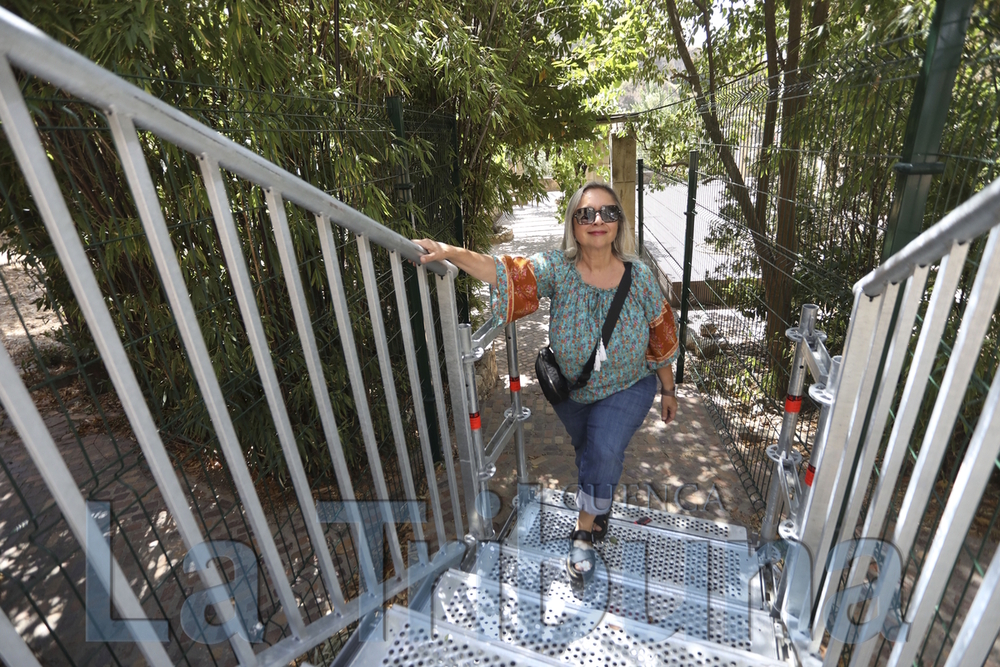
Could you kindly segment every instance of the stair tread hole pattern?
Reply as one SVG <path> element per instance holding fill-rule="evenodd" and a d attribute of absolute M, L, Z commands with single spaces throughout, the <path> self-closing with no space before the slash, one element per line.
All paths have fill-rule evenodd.
<path fill-rule="evenodd" d="M 646 573 L 650 580 L 681 588 L 691 586 L 703 590 L 707 588 L 709 595 L 742 602 L 749 600 L 748 582 L 741 576 L 741 552 L 746 555 L 747 549 L 745 545 L 726 546 L 662 531 L 650 531 L 638 526 L 634 527 L 616 525 L 603 544 L 594 546 L 608 570 L 636 574 L 642 566 L 626 561 L 624 545 L 629 542 L 645 543 Z M 545 552 L 560 557 L 568 553 L 569 545 L 568 535 L 576 523 L 572 515 L 557 512 L 543 511 L 537 515 L 528 530 L 521 537 L 521 546 Z M 516 546 L 515 536 L 511 535 L 506 542 L 507 546 Z"/>

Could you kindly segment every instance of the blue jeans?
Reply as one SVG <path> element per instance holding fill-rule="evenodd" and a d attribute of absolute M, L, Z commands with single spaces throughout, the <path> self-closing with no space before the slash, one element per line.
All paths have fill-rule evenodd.
<path fill-rule="evenodd" d="M 655 376 L 650 375 L 627 388 L 591 404 L 582 404 L 569 399 L 553 407 L 569 434 L 575 451 L 579 486 L 576 499 L 577 507 L 590 514 L 600 515 L 610 510 L 614 487 L 618 484 L 622 473 L 625 449 L 651 408 L 658 384 Z"/>

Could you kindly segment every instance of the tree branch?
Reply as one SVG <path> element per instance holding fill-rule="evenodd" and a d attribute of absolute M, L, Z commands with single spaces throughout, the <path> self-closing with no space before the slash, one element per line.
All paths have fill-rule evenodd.
<path fill-rule="evenodd" d="M 764 0 L 766 62 L 768 87 L 768 92 L 759 158 L 759 168 L 756 189 L 756 198 L 755 211 L 757 218 L 763 220 L 766 215 L 769 196 L 770 178 L 772 169 L 771 160 L 771 150 L 774 141 L 780 86 L 779 49 L 776 32 L 775 4 L 773 0 Z"/>
<path fill-rule="evenodd" d="M 492 101 L 488 112 L 483 122 L 482 128 L 475 148 L 469 159 L 470 166 L 475 162 L 483 142 L 490 126 L 490 123 L 499 98 L 498 92 L 494 92 Z"/>
<path fill-rule="evenodd" d="M 706 41 L 705 46 L 707 54 L 709 67 L 709 99 L 713 113 L 716 113 L 716 79 L 714 50 L 710 20 L 711 18 L 710 6 L 706 3 L 693 0 L 695 5 L 701 10 L 703 22 L 706 33 Z"/>
<path fill-rule="evenodd" d="M 493 6 L 491 11 L 490 16 L 489 22 L 483 35 L 483 41 L 485 41 L 492 29 L 496 15 L 498 7 L 499 0 L 494 0 Z"/>
<path fill-rule="evenodd" d="M 733 155 L 730 147 L 725 143 L 720 123 L 715 110 L 707 104 L 699 75 L 686 45 L 676 6 L 675 0 L 666 0 L 669 19 L 679 54 L 687 72 L 697 100 L 698 110 L 711 140 L 715 146 L 729 179 L 727 189 L 736 201 L 742 216 L 753 237 L 755 249 L 763 264 L 773 263 L 773 253 L 767 242 L 767 230 L 762 218 L 758 218 L 742 173 Z"/>

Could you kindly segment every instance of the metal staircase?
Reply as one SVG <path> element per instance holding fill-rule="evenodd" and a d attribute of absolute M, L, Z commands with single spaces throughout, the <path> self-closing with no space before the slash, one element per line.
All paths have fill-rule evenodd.
<path fill-rule="evenodd" d="M 853 543 L 876 460 L 880 471 L 860 535 L 881 536 L 890 499 L 906 494 L 891 540 L 909 553 L 1000 291 L 1000 181 L 996 181 L 859 283 L 842 364 L 830 359 L 805 316 L 799 338 L 799 360 L 808 360 L 824 406 L 809 477 L 800 484 L 797 460 L 786 442 L 773 451 L 778 481 L 768 509 L 768 527 L 784 539 L 759 547 L 748 542 L 747 529 L 628 505 L 616 505 L 594 579 L 582 589 L 571 584 L 563 564 L 576 511 L 569 496 L 530 487 L 525 465 L 523 421 L 529 417 L 518 393 L 516 329 L 507 325 L 511 406 L 497 434 L 484 446 L 472 366 L 501 328 L 471 329 L 457 320 L 453 265 L 433 264 L 415 269 L 440 424 L 448 423 L 436 334 L 439 323 L 461 485 L 451 455 L 444 458 L 452 515 L 446 524 L 433 472 L 427 479 L 438 550 L 410 549 L 406 565 L 396 530 L 385 530 L 394 575 L 377 570 L 366 534 L 397 523 L 382 474 L 332 230 L 356 241 L 361 270 L 349 278 L 365 288 L 383 383 L 393 390 L 393 363 L 386 346 L 372 246 L 388 257 L 398 312 L 409 313 L 402 262 L 420 257 L 417 245 L 57 44 L 17 18 L 0 9 L 0 114 L 6 135 L 70 282 L 163 502 L 186 550 L 200 549 L 209 537 L 192 512 L 196 500 L 182 487 L 108 310 L 12 66 L 83 99 L 106 115 L 114 146 L 164 286 L 216 430 L 260 555 L 253 568 L 274 592 L 283 627 L 266 646 L 227 622 L 228 661 L 245 665 L 286 665 L 358 622 L 358 627 L 333 665 L 667 665 L 685 667 L 838 663 L 852 643 L 851 665 L 869 665 L 875 636 L 828 632 L 849 605 L 836 606 L 845 569 L 851 586 L 863 584 L 867 574 L 862 547 L 847 555 L 840 545 Z M 205 341 L 169 236 L 137 127 L 197 156 L 219 236 L 253 346 L 303 519 L 328 599 L 323 614 L 304 613 L 257 489 L 249 475 Z M 275 234 L 330 456 L 356 541 L 357 587 L 342 585 L 324 530 L 329 517 L 316 505 L 295 443 L 235 230 L 223 173 L 266 190 L 269 232 Z M 188 639 L 161 639 L 155 628 L 169 623 L 149 613 L 128 581 L 103 536 L 17 369 L 0 346 L 0 401 L 66 522 L 109 598 L 128 621 L 119 641 L 135 641 L 149 665 L 173 665 Z M 363 521 L 355 498 L 298 272 L 285 205 L 304 208 L 315 220 L 382 517 Z M 883 604 L 875 631 L 893 636 L 889 665 L 911 665 L 924 636 L 1000 449 L 1000 381 L 995 373 L 970 445 L 909 605 L 899 621 L 910 633 L 894 633 L 881 622 L 896 606 Z M 979 243 L 957 339 L 910 479 L 898 477 L 946 322 L 953 309 L 970 246 Z M 1000 628 L 1000 553 L 997 549 L 949 657 L 948 665 L 982 665 Z M 498 455 L 511 440 L 517 448 L 519 491 L 514 523 L 495 536 L 483 504 Z M 226 573 L 210 563 L 197 574 L 219 619 L 235 614 Z M 39 664 L 5 612 L 0 615 L 0 655 L 7 664 Z M 407 494 L 415 489 L 396 397 L 389 391 L 389 413 Z M 412 332 L 404 316 L 401 336 L 411 385 L 420 386 Z M 421 399 L 413 396 L 425 469 L 433 471 Z M 384 603 L 408 590 L 409 608 Z M 914 335 L 919 337 L 904 379 L 904 363 Z M 896 417 L 883 449 L 890 411 Z M 802 391 L 803 370 L 791 394 Z"/>
<path fill-rule="evenodd" d="M 469 572 L 453 568 L 440 577 L 427 601 L 418 608 L 390 607 L 367 640 L 355 644 L 356 653 L 334 664 L 399 666 L 487 664 L 656 665 L 689 666 L 719 664 L 742 666 L 786 664 L 790 649 L 778 622 L 768 613 L 763 572 L 744 528 L 631 505 L 614 505 L 608 540 L 596 547 L 599 557 L 594 579 L 584 587 L 572 583 L 564 567 L 569 532 L 578 515 L 571 496 L 552 490 L 526 490 L 527 502 L 518 505 L 516 522 L 500 542 L 483 542 Z"/>

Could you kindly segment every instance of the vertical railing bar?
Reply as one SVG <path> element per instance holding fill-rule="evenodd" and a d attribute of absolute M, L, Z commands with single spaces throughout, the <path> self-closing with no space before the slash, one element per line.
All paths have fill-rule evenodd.
<path fill-rule="evenodd" d="M 905 553 L 909 550 L 920 524 L 919 520 L 912 526 L 906 525 L 907 521 L 922 514 L 942 456 L 946 448 L 972 372 L 978 359 L 1000 290 L 1000 227 L 993 230 L 983 251 L 978 270 L 938 393 L 920 448 L 918 459 L 911 473 L 909 485 L 897 518 L 895 536 L 897 546 Z"/>
<path fill-rule="evenodd" d="M 417 269 L 418 284 L 424 318 L 426 343 L 430 362 L 432 384 L 434 388 L 442 446 L 442 456 L 444 460 L 457 539 L 461 540 L 464 532 L 463 522 L 449 429 L 447 425 L 447 410 L 443 390 L 444 385 L 440 370 L 440 361 L 436 339 L 435 326 L 426 269 L 420 265 Z M 443 545 L 446 540 L 443 535 L 439 540 L 439 545 Z"/>
<path fill-rule="evenodd" d="M 912 332 L 929 273 L 929 266 L 915 268 L 913 275 L 907 281 L 884 371 L 872 418 L 864 446 L 866 453 L 865 458 L 860 462 L 852 487 L 855 491 L 850 500 L 850 504 L 845 515 L 845 525 L 852 527 L 856 525 L 865 496 L 859 489 L 867 489 L 880 443 L 912 336 Z M 837 637 L 831 636 L 824 659 L 824 667 L 836 667 L 843 644 Z M 839 581 L 828 576 L 817 609 L 824 609 L 829 595 L 834 592 L 833 585 Z M 852 587 L 860 584 L 866 572 L 855 566 L 851 571 L 848 586 Z M 823 628 L 813 626 L 813 642 L 823 638 Z"/>
<path fill-rule="evenodd" d="M 404 483 L 404 491 L 410 500 L 416 498 L 403 434 L 396 393 L 385 335 L 385 331 L 377 287 L 377 280 L 370 244 L 366 236 L 356 235 L 357 243 L 373 332 L 386 401 L 388 407 L 392 431 Z M 397 578 L 401 576 L 405 569 L 391 508 L 385 503 L 382 510 L 386 512 L 387 530 L 391 557 L 393 561 Z M 383 501 L 389 498 L 380 456 L 377 449 L 368 455 L 375 457 L 369 462 L 376 477 L 376 486 Z"/>
<path fill-rule="evenodd" d="M 110 592 L 116 607 L 124 617 L 140 621 L 129 626 L 134 633 L 146 632 L 151 634 L 153 630 L 138 598 L 125 577 L 107 542 L 103 539 L 89 541 L 86 536 L 102 533 L 94 519 L 89 513 L 86 502 L 23 382 L 4 346 L 0 345 L 0 401 L 23 441 L 30 455 L 75 537 L 84 550 L 88 561 L 111 565 L 95 567 L 106 591 Z M 173 664 L 166 652 L 164 645 L 157 641 L 140 641 L 140 634 L 135 634 L 135 641 L 151 664 L 161 667 L 168 667 Z M 5 75 L 0 72 L 0 86 L 7 81 Z M 0 70 L 10 71 L 4 60 Z M 6 126 L 9 118 L 5 112 L 3 120 Z M 97 547 L 98 553 L 92 553 L 92 547 Z M 5 661 L 10 658 L 4 653 Z"/>
<path fill-rule="evenodd" d="M 116 113 L 109 113 L 108 118 L 114 140 L 121 156 L 123 169 L 131 188 L 139 216 L 147 235 L 153 257 L 164 280 L 164 289 L 177 316 L 179 330 L 184 330 L 180 323 L 185 300 L 193 315 L 193 310 L 188 296 L 160 206 L 158 198 L 133 121 Z M 200 331 L 195 319 L 191 334 L 200 340 Z M 247 660 L 253 655 L 249 645 L 237 652 L 247 654 Z"/>
<path fill-rule="evenodd" d="M 906 642 L 897 642 L 889 659 L 888 665 L 911 664 L 932 621 L 949 580 L 943 573 L 952 571 L 993 470 L 996 458 L 1000 452 L 1000 439 L 996 435 L 996 428 L 1000 427 L 1000 373 L 996 373 L 960 469 L 956 477 L 936 533 L 922 565 L 919 578 L 909 600 L 906 619 L 910 625 Z M 965 618 L 976 618 L 968 614 Z"/>
<path fill-rule="evenodd" d="M 224 215 L 225 238 L 223 244 L 228 264 L 235 267 L 233 283 L 244 318 L 252 323 L 251 343 L 271 408 L 302 512 L 326 585 L 334 600 L 335 608 L 344 609 L 345 600 L 304 468 L 277 379 L 243 253 L 232 217 L 230 206 L 226 205 Z M 298 268 L 282 197 L 275 189 L 266 188 L 268 210 L 298 332 L 326 439 L 329 444 L 331 433 L 337 433 L 325 380 Z M 219 179 L 215 186 L 221 199 L 226 193 L 217 165 L 213 170 L 213 178 Z"/>
<path fill-rule="evenodd" d="M 485 462 L 482 435 L 479 399 L 476 385 L 475 360 L 481 356 L 482 350 L 477 350 L 472 346 L 471 325 L 466 322 L 458 325 L 458 337 L 460 356 L 463 362 L 469 421 L 472 435 L 472 446 L 468 452 L 469 458 L 462 458 L 463 471 L 470 469 L 471 473 L 465 478 L 472 481 L 476 488 L 470 492 L 467 488 L 467 498 L 471 497 L 476 499 L 475 506 L 476 516 L 482 518 L 479 528 L 481 532 L 474 534 L 477 540 L 493 540 L 494 534 L 492 522 L 488 522 L 489 517 L 485 516 L 487 505 L 483 504 L 489 498 L 488 481 L 495 472 L 495 464 Z"/>
<path fill-rule="evenodd" d="M 807 496 L 800 542 L 811 552 L 813 558 L 810 600 L 816 601 L 831 537 L 824 529 L 833 510 L 832 495 L 842 478 L 850 472 L 843 469 L 853 460 L 853 451 L 849 449 L 848 437 L 852 416 L 855 412 L 858 392 L 865 373 L 871 341 L 882 300 L 856 291 L 854 306 L 846 339 L 841 376 L 836 395 L 840 400 L 835 400 L 830 415 L 829 436 L 816 464 L 816 474 Z"/>
<path fill-rule="evenodd" d="M 121 343 L 68 210 L 17 83 L 6 59 L 0 57 L 0 115 L 10 144 L 23 171 L 30 190 L 80 306 L 134 433 L 186 545 L 190 548 L 204 541 L 159 435 L 158 431 Z M 234 638 L 231 645 L 244 664 L 255 664 L 252 651 L 243 638 Z M 202 572 L 203 581 L 211 589 L 223 582 L 214 566 Z M 212 598 L 220 613 L 234 613 L 228 598 L 224 600 Z"/>
<path fill-rule="evenodd" d="M 880 534 L 892 502 L 899 473 L 906 456 L 912 432 L 918 416 L 932 366 L 936 358 L 939 344 L 962 272 L 970 244 L 953 244 L 949 252 L 941 261 L 911 363 L 910 368 L 885 452 L 879 478 L 872 496 L 861 537 L 870 537 Z M 873 639 L 853 647 L 850 667 L 862 667 L 870 662 L 877 640 Z M 858 567 L 855 563 L 848 580 L 856 580 L 865 573 L 853 571 Z"/>
<path fill-rule="evenodd" d="M 17 632 L 5 612 L 0 612 L 0 653 L 8 665 L 15 665 L 19 667 L 42 667 L 31 650 Z"/>
<path fill-rule="evenodd" d="M 687 203 L 685 225 L 684 249 L 682 271 L 682 286 L 680 300 L 681 309 L 679 346 L 675 377 L 675 383 L 680 384 L 684 382 L 684 374 L 685 358 L 689 320 L 689 305 L 691 290 L 691 278 L 694 238 L 695 217 L 697 212 L 698 166 L 700 152 L 692 149 L 689 153 Z"/>
<path fill-rule="evenodd" d="M 456 443 L 462 468 L 462 486 L 469 527 L 470 535 L 462 539 L 475 538 L 483 534 L 483 521 L 477 509 L 478 472 L 469 464 L 474 460 L 472 452 L 473 443 L 465 384 L 465 371 L 458 336 L 459 325 L 454 286 L 454 277 L 450 275 L 438 277 L 437 290 L 443 340 L 445 351 L 453 418 L 455 427 Z"/>
<path fill-rule="evenodd" d="M 637 248 L 639 256 L 642 257 L 645 251 L 644 246 L 644 170 L 644 160 L 641 158 L 637 160 L 637 210 L 636 216 L 637 230 Z"/>
<path fill-rule="evenodd" d="M 152 180 L 132 121 L 110 113 L 111 130 L 122 154 L 122 162 L 133 188 L 133 192 L 152 255 L 163 281 L 163 291 L 167 296 L 196 377 L 235 483 L 274 579 L 276 588 L 290 625 L 296 634 L 301 634 L 304 626 L 269 526 L 251 477 L 217 377 L 181 271 Z"/>
<path fill-rule="evenodd" d="M 961 408 L 969 381 L 977 363 L 1000 293 L 1000 225 L 989 235 L 941 385 L 896 522 L 893 542 L 902 554 L 908 554 L 916 538 L 927 502 L 936 480 L 941 461 L 950 443 L 956 419 Z M 893 667 L 898 664 L 910 665 L 920 647 L 916 637 L 922 636 L 921 621 L 926 626 L 931 619 L 912 596 L 907 609 L 906 620 L 912 624 L 910 641 L 895 645 L 887 667 Z M 921 572 L 927 572 L 926 559 Z"/>
<path fill-rule="evenodd" d="M 518 350 L 517 327 L 516 323 L 510 322 L 505 326 L 508 373 L 510 388 L 511 402 L 510 415 L 515 421 L 515 429 L 514 433 L 517 480 L 520 486 L 528 485 L 530 481 L 525 447 L 524 422 L 530 415 L 530 410 L 524 407 L 520 386 L 520 375 L 518 359 Z"/>
<path fill-rule="evenodd" d="M 854 404 L 854 412 L 849 424 L 846 441 L 846 456 L 842 461 L 835 485 L 831 491 L 830 514 L 829 520 L 825 522 L 820 544 L 827 548 L 834 542 L 838 522 L 836 514 L 842 507 L 853 480 L 851 468 L 858 454 L 864 420 L 871 402 L 879 367 L 883 354 L 897 299 L 899 283 L 888 285 L 879 299 L 880 303 L 864 366 L 864 374 L 855 398 L 851 399 Z M 841 533 L 853 535 L 857 517 L 852 521 L 848 517 L 840 527 Z M 822 547 L 819 553 L 825 558 L 825 551 Z M 855 487 L 855 493 L 864 494 Z M 814 631 L 819 624 L 814 624 Z"/>
<path fill-rule="evenodd" d="M 913 275 L 906 280 L 902 302 L 897 314 L 894 332 L 890 333 L 892 339 L 868 430 L 865 436 L 866 457 L 859 466 L 858 475 L 853 485 L 856 490 L 867 488 L 884 431 L 912 335 L 914 325 L 929 272 L 929 266 L 915 267 Z M 860 492 L 852 495 L 845 517 L 849 525 L 854 526 L 859 517 L 865 494 Z M 883 306 L 882 317 L 891 316 L 893 309 Z"/>
<path fill-rule="evenodd" d="M 965 616 L 962 627 L 956 637 L 944 667 L 983 667 L 1000 631 L 1000 549 L 996 549 L 974 599 Z"/>
<path fill-rule="evenodd" d="M 205 156 L 200 156 L 199 160 L 212 213 L 233 288 L 260 377 L 278 436 L 302 515 L 327 590 L 339 608 L 344 608 L 344 600 L 316 508 L 285 404 L 261 319 L 246 263 L 219 165 Z"/>
<path fill-rule="evenodd" d="M 337 320 L 340 339 L 362 435 L 368 457 L 378 459 L 378 451 L 369 409 L 368 399 L 355 341 L 336 248 L 336 244 L 330 222 L 323 214 L 316 215 L 324 262 L 331 289 L 331 295 Z M 373 558 L 360 512 L 358 508 L 349 470 L 341 447 L 335 450 L 331 447 L 335 471 L 341 490 L 342 499 L 348 502 L 347 512 L 355 531 L 359 554 L 359 561 L 369 594 L 374 594 L 381 580 L 381 573 L 375 573 Z M 376 491 L 384 494 L 384 479 L 381 488 Z M 387 499 L 383 494 L 380 499 Z"/>
<path fill-rule="evenodd" d="M 440 546 L 444 544 L 444 526 L 439 493 L 434 473 L 433 459 L 417 362 L 413 333 L 410 320 L 410 313 L 401 258 L 398 252 L 391 251 L 390 256 L 400 322 L 411 392 L 417 424 L 420 445 L 422 452 L 435 526 Z M 420 530 L 416 535 L 419 542 L 424 540 L 422 528 L 419 522 L 411 518 Z"/>

